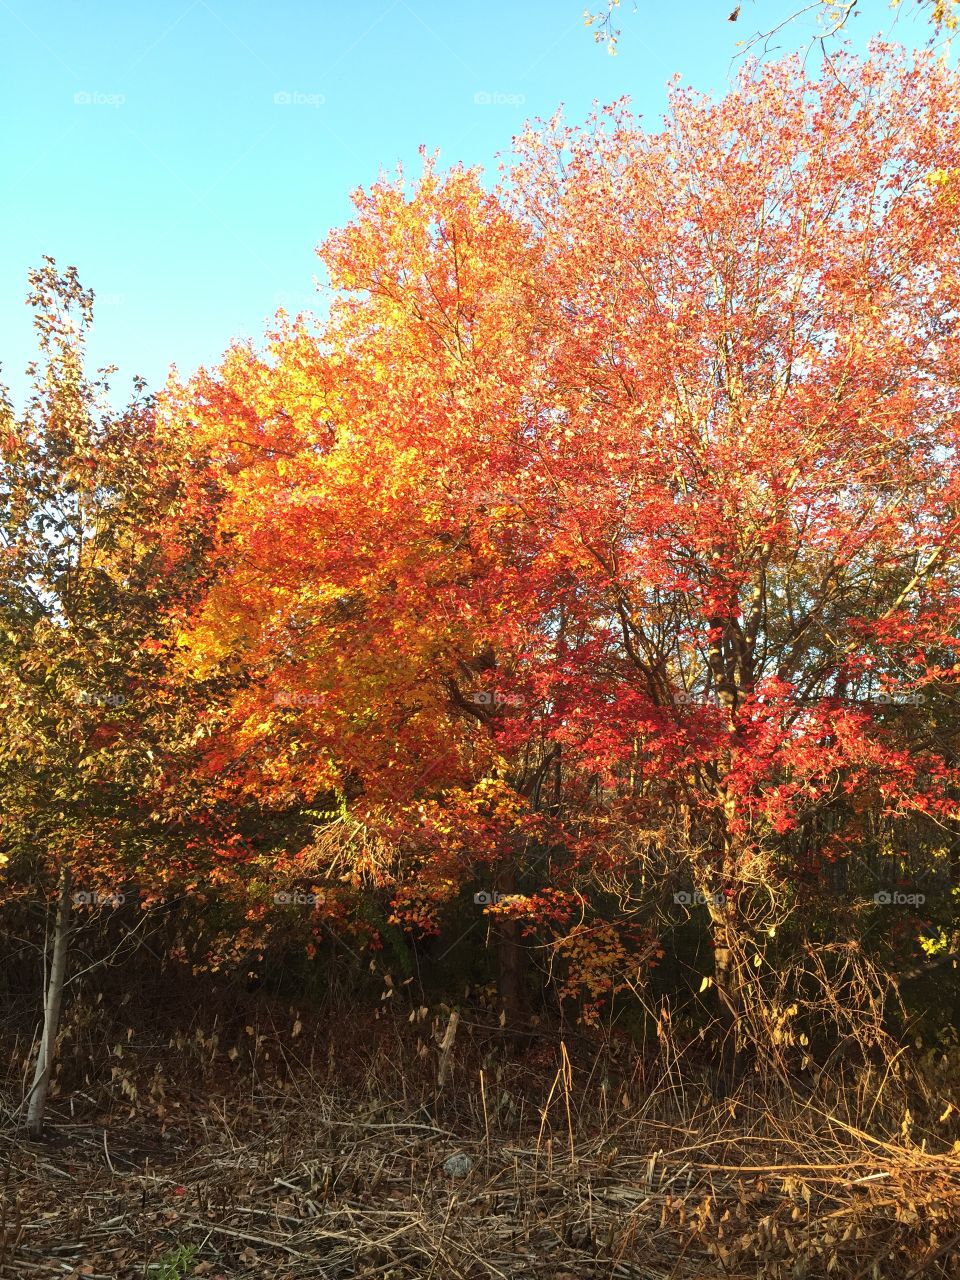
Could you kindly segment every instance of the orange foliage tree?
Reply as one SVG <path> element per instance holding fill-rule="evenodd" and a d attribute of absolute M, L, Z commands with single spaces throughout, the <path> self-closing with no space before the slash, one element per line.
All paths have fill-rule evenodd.
<path fill-rule="evenodd" d="M 358 216 L 320 250 L 340 297 L 323 332 L 283 316 L 264 353 L 237 345 L 217 370 L 168 389 L 162 411 L 197 432 L 223 483 L 230 562 L 191 634 L 195 661 L 239 663 L 251 678 L 221 727 L 213 769 L 223 788 L 325 813 L 314 840 L 287 851 L 284 874 L 331 880 L 327 909 L 367 881 L 391 888 L 396 916 L 435 929 L 442 907 L 472 887 L 496 890 L 504 1001 L 516 1015 L 522 1003 L 523 934 L 536 939 L 595 1011 L 597 1001 L 634 983 L 661 949 L 671 893 L 702 896 L 715 959 L 705 975 L 730 1026 L 766 1016 L 782 927 L 795 901 L 798 849 L 815 870 L 855 850 L 869 809 L 894 841 L 903 824 L 922 824 L 933 848 L 957 814 L 952 722 L 942 709 L 960 671 L 957 652 L 960 149 L 957 76 L 929 57 L 876 45 L 870 59 L 811 81 L 796 60 L 748 70 L 720 103 L 675 88 L 664 129 L 646 134 L 621 101 L 574 130 L 556 119 L 521 136 L 501 187 L 489 193 L 474 170 L 439 174 L 429 158 L 417 183 L 382 181 L 355 196 Z"/>

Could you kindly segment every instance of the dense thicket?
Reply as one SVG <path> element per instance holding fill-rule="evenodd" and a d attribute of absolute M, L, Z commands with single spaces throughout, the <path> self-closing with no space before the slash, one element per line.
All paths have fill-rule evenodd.
<path fill-rule="evenodd" d="M 435 957 L 432 990 L 455 996 L 494 977 L 503 1024 L 522 1030 L 533 1012 L 592 1020 L 677 1007 L 783 1073 L 849 1044 L 868 1055 L 928 1010 L 925 972 L 953 973 L 960 872 L 958 736 L 960 484 L 960 83 L 941 63 L 881 47 L 814 82 L 793 62 L 749 71 L 720 104 L 676 90 L 663 131 L 647 134 L 619 103 L 576 130 L 556 120 L 517 139 L 515 161 L 495 192 L 465 169 L 379 183 L 356 196 L 357 217 L 320 250 L 340 297 L 325 327 L 281 316 L 264 352 L 237 344 L 221 364 L 120 415 L 93 416 L 75 331 L 40 327 L 49 363 L 27 415 L 5 414 L 1 691 L 8 727 L 1 759 L 8 893 L 18 904 L 56 881 L 150 905 L 177 900 L 180 933 L 165 945 L 189 963 L 261 975 L 331 963 L 330 932 L 399 976 Z M 86 297 L 50 269 L 39 314 Z M 925 1033 L 955 1038 L 955 1014 L 939 1003 Z"/>

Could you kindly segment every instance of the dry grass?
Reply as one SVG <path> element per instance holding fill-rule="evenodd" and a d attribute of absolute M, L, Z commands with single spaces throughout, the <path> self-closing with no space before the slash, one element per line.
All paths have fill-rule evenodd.
<path fill-rule="evenodd" d="M 60 1122 L 48 1146 L 27 1144 L 8 1133 L 0 1271 L 5 1280 L 87 1275 L 112 1280 L 178 1280 L 182 1276 L 381 1280 L 582 1280 L 691 1280 L 695 1277 L 808 1280 L 829 1276 L 883 1280 L 960 1275 L 960 1143 L 939 1151 L 875 1106 L 876 1088 L 820 1085 L 813 1095 L 748 1086 L 722 1102 L 668 1072 L 631 1100 L 623 1083 L 576 1075 L 562 1045 L 535 1088 L 522 1089 L 505 1062 L 480 1072 L 461 1061 L 426 1106 L 403 1089 L 385 1093 L 383 1058 L 349 1088 L 303 1071 L 271 1084 L 251 1076 L 249 1091 L 231 1093 L 150 1139 L 146 1129 Z M 466 1175 L 454 1177 L 443 1166 L 457 1152 L 470 1157 Z"/>

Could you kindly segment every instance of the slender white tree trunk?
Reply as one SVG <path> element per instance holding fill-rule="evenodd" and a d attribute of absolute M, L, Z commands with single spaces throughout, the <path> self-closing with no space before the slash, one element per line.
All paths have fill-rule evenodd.
<path fill-rule="evenodd" d="M 40 1048 L 36 1064 L 33 1083 L 30 1093 L 26 1124 L 29 1137 L 40 1138 L 58 1031 L 66 969 L 71 906 L 71 878 L 69 868 L 64 866 L 61 872 L 60 887 L 54 934 L 53 956 L 44 1004 L 44 1018 Z"/>

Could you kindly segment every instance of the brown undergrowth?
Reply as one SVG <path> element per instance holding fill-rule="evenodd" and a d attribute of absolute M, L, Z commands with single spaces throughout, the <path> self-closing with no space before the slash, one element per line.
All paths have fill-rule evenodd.
<path fill-rule="evenodd" d="M 693 1054 L 661 1039 L 655 1053 L 640 1054 L 621 1037 L 594 1042 L 573 1031 L 530 1035 L 527 1049 L 507 1055 L 469 1010 L 397 1011 L 311 1025 L 296 1009 L 264 1008 L 174 1032 L 164 1041 L 134 1026 L 98 1059 L 89 1041 L 83 1081 L 78 1079 L 67 1049 L 45 1143 L 27 1143 L 18 1130 L 11 1077 L 7 1079 L 0 1262 L 2 1280 L 84 1276 L 114 1280 L 257 1277 L 273 1280 L 504 1280 L 755 1278 L 806 1280 L 829 1276 L 885 1280 L 960 1275 L 960 1147 L 947 1076 L 890 1063 L 767 1083 L 750 1073 L 721 1098 Z"/>

